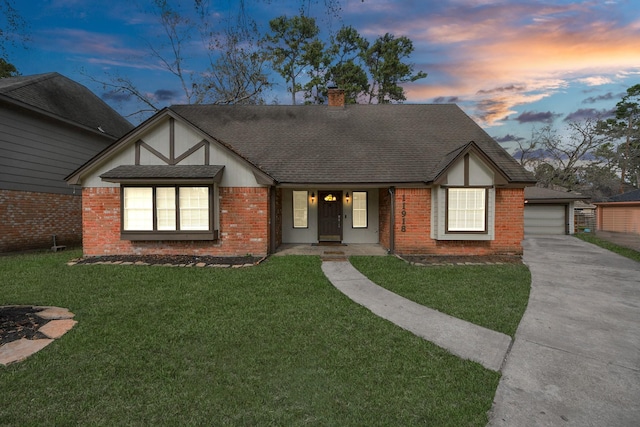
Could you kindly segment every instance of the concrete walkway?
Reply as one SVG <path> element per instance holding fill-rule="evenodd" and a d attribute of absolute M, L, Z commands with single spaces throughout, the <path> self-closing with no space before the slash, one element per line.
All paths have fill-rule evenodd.
<path fill-rule="evenodd" d="M 334 286 L 354 301 L 369 309 L 375 314 L 441 347 L 462 358 L 475 361 L 492 370 L 499 371 L 511 344 L 511 338 L 507 335 L 484 328 L 450 316 L 418 304 L 376 285 L 359 272 L 347 261 L 324 261 L 321 266 L 324 273 Z"/>
<path fill-rule="evenodd" d="M 640 426 L 640 263 L 633 261 L 570 236 L 540 236 L 533 238 L 527 237 L 524 242 L 524 262 L 529 266 L 532 276 L 532 288 L 528 306 L 516 334 L 514 344 L 503 369 L 503 375 L 497 390 L 491 415 L 490 426 Z"/>

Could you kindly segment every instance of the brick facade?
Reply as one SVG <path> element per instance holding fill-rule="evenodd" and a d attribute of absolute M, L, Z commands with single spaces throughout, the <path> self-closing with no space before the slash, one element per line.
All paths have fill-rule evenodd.
<path fill-rule="evenodd" d="M 379 191 L 379 242 L 381 246 L 387 249 L 391 248 L 390 234 L 391 214 L 391 196 L 388 188 L 381 188 Z"/>
<path fill-rule="evenodd" d="M 49 248 L 53 246 L 53 235 L 56 235 L 57 245 L 80 246 L 82 238 L 81 195 L 71 195 L 5 190 L 0 190 L 0 252 L 5 252 Z"/>
<path fill-rule="evenodd" d="M 269 199 L 268 188 L 251 188 L 223 187 L 219 188 L 219 205 L 214 207 L 220 214 L 219 240 L 214 242 L 208 241 L 129 241 L 120 239 L 121 216 L 120 211 L 120 188 L 83 188 L 82 219 L 84 233 L 83 246 L 85 256 L 113 255 L 117 254 L 146 255 L 154 254 L 169 255 L 243 256 L 249 254 L 256 256 L 262 256 L 268 254 L 268 205 Z"/>
<path fill-rule="evenodd" d="M 473 255 L 508 254 L 522 254 L 522 247 L 521 243 L 524 237 L 524 189 L 496 189 L 495 224 L 495 239 L 491 241 L 454 241 L 434 240 L 430 238 L 431 220 L 431 189 L 426 188 L 416 189 L 408 189 L 398 188 L 395 192 L 395 252 L 399 254 Z M 387 189 L 380 189 L 380 244 L 386 248 L 390 248 L 390 216 L 391 202 Z"/>

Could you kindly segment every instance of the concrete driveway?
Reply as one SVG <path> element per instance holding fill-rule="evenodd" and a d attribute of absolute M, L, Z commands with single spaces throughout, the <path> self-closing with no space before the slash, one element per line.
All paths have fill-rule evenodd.
<path fill-rule="evenodd" d="M 527 237 L 524 242 L 524 262 L 529 266 L 532 276 L 532 286 L 529 304 L 516 334 L 514 344 L 505 364 L 490 416 L 490 426 L 640 426 L 640 264 L 570 236 Z"/>

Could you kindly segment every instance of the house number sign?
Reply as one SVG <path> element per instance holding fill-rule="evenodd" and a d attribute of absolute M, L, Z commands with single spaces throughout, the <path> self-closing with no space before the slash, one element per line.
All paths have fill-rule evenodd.
<path fill-rule="evenodd" d="M 402 219 L 401 232 L 406 232 L 406 228 L 405 221 L 407 213 L 406 211 L 405 202 L 405 195 L 403 195 L 402 198 L 402 208 L 401 215 Z"/>

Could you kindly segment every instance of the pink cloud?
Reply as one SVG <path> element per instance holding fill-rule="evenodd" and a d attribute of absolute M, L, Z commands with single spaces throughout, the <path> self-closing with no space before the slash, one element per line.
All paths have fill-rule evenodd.
<path fill-rule="evenodd" d="M 44 30 L 43 34 L 47 37 L 49 50 L 57 50 L 76 54 L 99 55 L 121 58 L 141 56 L 142 52 L 136 49 L 124 46 L 123 43 L 117 36 L 91 32 L 78 29 L 63 28 L 61 29 Z"/>
<path fill-rule="evenodd" d="M 622 70 L 638 71 L 640 52 L 640 22 L 632 22 L 625 25 L 610 21 L 592 10 L 593 5 L 584 3 L 561 6 L 534 7 L 527 5 L 499 4 L 476 10 L 458 9 L 406 23 L 411 38 L 432 47 L 441 55 L 438 59 L 438 71 L 447 77 L 447 84 L 432 86 L 428 78 L 407 88 L 408 98 L 415 102 L 427 102 L 436 97 L 458 96 L 475 102 L 476 116 L 485 126 L 491 126 L 515 112 L 514 108 L 543 99 L 572 83 L 604 84 L 612 82 Z M 495 89 L 510 87 L 519 90 L 499 91 Z M 413 59 L 418 61 L 423 52 L 417 52 Z M 430 72 L 426 66 L 423 71 Z"/>

